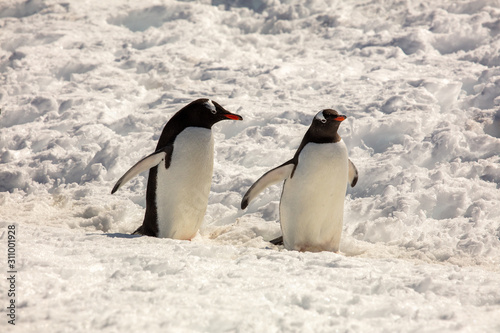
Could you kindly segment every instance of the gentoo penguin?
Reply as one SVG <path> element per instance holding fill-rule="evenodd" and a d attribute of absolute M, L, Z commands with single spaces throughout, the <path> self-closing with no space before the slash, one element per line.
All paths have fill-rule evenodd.
<path fill-rule="evenodd" d="M 112 194 L 132 178 L 143 171 L 149 170 L 149 175 L 146 194 L 146 209 L 143 224 L 132 234 L 138 234 L 163 238 L 190 240 L 195 236 L 202 222 L 206 211 L 211 184 L 213 169 L 214 143 L 211 128 L 215 123 L 225 119 L 242 120 L 241 116 L 229 112 L 217 103 L 209 99 L 199 99 L 190 103 L 175 114 L 165 126 L 159 139 L 155 152 L 139 161 L 120 178 L 112 190 Z"/>
<path fill-rule="evenodd" d="M 352 187 L 356 185 L 358 178 L 357 169 L 348 157 L 347 149 L 345 144 L 338 133 L 339 126 L 346 117 L 331 109 L 326 109 L 317 113 L 293 158 L 281 165 L 267 172 L 251 186 L 244 196 L 240 208 L 245 209 L 252 200 L 267 187 L 284 180 L 284 184 L 280 204 L 280 223 L 283 236 L 270 242 L 277 244 L 283 242 L 286 249 L 311 252 L 328 251 L 338 252 L 342 232 L 344 201 L 348 181 Z"/>

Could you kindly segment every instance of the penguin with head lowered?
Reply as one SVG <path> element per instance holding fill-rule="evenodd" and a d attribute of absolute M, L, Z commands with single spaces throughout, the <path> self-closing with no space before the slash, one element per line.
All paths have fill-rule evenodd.
<path fill-rule="evenodd" d="M 149 175 L 146 193 L 146 209 L 143 224 L 133 233 L 143 235 L 184 240 L 190 240 L 195 236 L 201 225 L 206 211 L 213 173 L 214 143 L 211 129 L 214 124 L 222 120 L 243 120 L 241 116 L 229 112 L 217 103 L 209 99 L 199 99 L 190 103 L 175 114 L 166 124 L 159 139 L 155 152 L 139 161 L 122 176 L 115 185 L 111 193 L 115 193 L 123 185 L 139 173 L 149 170 Z"/>
<path fill-rule="evenodd" d="M 348 181 L 352 187 L 356 185 L 358 178 L 357 169 L 348 157 L 346 145 L 339 135 L 337 130 L 346 117 L 331 109 L 326 109 L 317 113 L 293 158 L 281 165 L 267 172 L 251 186 L 244 196 L 240 208 L 245 209 L 252 200 L 267 187 L 284 180 L 280 206 L 280 222 L 283 236 L 271 241 L 274 245 L 283 242 L 286 249 L 291 250 L 316 252 L 323 251 L 329 251 L 338 252 L 343 224 L 344 201 Z"/>

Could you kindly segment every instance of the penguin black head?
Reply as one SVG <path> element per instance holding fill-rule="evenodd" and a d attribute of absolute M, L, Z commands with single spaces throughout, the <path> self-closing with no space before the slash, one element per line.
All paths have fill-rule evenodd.
<path fill-rule="evenodd" d="M 347 116 L 339 114 L 336 110 L 330 109 L 325 109 L 317 113 L 308 131 L 310 141 L 319 143 L 336 142 L 340 141 L 340 137 L 337 132 L 341 122 L 345 120 Z"/>
<path fill-rule="evenodd" d="M 159 139 L 156 150 L 166 147 L 169 144 L 173 143 L 177 135 L 185 129 L 189 127 L 199 127 L 209 129 L 216 123 L 222 120 L 228 119 L 233 120 L 240 120 L 244 119 L 240 115 L 234 114 L 226 110 L 217 103 L 209 99 L 199 99 L 190 103 L 177 112 L 166 124 Z"/>
<path fill-rule="evenodd" d="M 180 118 L 181 116 L 184 122 L 187 126 L 202 127 L 210 129 L 214 124 L 222 120 L 240 120 L 244 119 L 240 115 L 234 114 L 226 110 L 219 104 L 209 99 L 199 99 L 190 103 L 178 112 Z"/>

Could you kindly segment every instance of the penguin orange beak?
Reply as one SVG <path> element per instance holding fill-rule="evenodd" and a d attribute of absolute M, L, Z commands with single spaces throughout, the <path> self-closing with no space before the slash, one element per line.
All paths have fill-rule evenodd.
<path fill-rule="evenodd" d="M 234 120 L 243 120 L 243 119 L 240 115 L 229 113 L 227 114 L 223 114 L 223 116 L 229 119 Z"/>
<path fill-rule="evenodd" d="M 347 118 L 345 115 L 340 115 L 335 118 L 333 119 L 336 121 L 342 122 L 343 121 Z"/>

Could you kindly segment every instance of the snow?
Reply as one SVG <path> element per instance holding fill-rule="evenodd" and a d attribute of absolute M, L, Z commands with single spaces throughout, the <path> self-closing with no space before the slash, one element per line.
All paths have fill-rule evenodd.
<path fill-rule="evenodd" d="M 17 224 L 17 327 L 7 324 L 8 297 L 2 292 L 0 330 L 21 332 L 124 331 L 177 332 L 499 332 L 500 323 L 500 1 L 379 1 L 291 0 L 109 1 L 5 0 L 0 3 L 0 242 L 0 286 L 6 286 L 7 225 Z M 291 158 L 316 113 L 324 108 L 334 108 L 347 116 L 339 131 L 360 174 L 357 186 L 348 189 L 340 254 L 287 251 L 266 241 L 281 234 L 278 221 L 281 186 L 276 184 L 261 194 L 244 212 L 239 207 L 242 195 L 261 174 Z M 113 195 L 109 194 L 115 182 L 135 163 L 153 151 L 164 124 L 179 109 L 196 98 L 209 98 L 245 118 L 241 123 L 222 122 L 214 125 L 215 147 L 214 175 L 207 212 L 199 235 L 192 242 L 131 236 L 143 219 L 147 173 L 133 179 Z"/>

